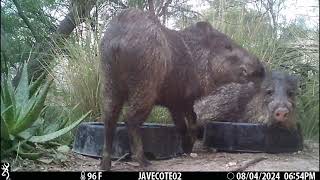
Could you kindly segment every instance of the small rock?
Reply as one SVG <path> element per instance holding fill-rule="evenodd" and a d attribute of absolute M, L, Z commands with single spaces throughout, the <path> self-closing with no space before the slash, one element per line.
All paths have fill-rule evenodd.
<path fill-rule="evenodd" d="M 210 152 L 215 153 L 217 152 L 217 149 L 213 148 L 209 148 Z"/>
<path fill-rule="evenodd" d="M 229 162 L 226 166 L 229 167 L 234 166 L 238 163 L 234 162 Z"/>
<path fill-rule="evenodd" d="M 196 158 L 198 156 L 197 153 L 190 153 L 190 155 L 192 158 Z"/>

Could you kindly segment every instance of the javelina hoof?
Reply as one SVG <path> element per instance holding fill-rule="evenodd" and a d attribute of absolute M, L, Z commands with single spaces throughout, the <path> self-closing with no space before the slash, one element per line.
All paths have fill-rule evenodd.
<path fill-rule="evenodd" d="M 152 166 L 152 163 L 144 157 L 140 158 L 132 158 L 137 161 L 141 167 L 142 168 L 148 168 L 151 164 Z"/>
<path fill-rule="evenodd" d="M 150 161 L 146 160 L 142 161 L 144 162 L 139 162 L 141 168 L 146 171 L 151 171 L 152 169 L 152 165 L 151 167 L 152 163 Z"/>
<path fill-rule="evenodd" d="M 109 158 L 104 157 L 101 159 L 100 166 L 101 170 L 108 171 L 110 171 L 111 167 L 111 159 Z"/>

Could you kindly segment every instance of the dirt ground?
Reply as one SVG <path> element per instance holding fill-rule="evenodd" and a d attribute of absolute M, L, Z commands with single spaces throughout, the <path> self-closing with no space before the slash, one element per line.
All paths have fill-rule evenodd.
<path fill-rule="evenodd" d="M 195 146 L 194 153 L 167 160 L 163 160 L 151 161 L 153 165 L 147 170 L 160 171 L 230 171 L 234 170 L 257 171 L 319 171 L 319 142 L 306 141 L 304 144 L 304 149 L 305 150 L 293 153 L 270 154 L 264 153 L 236 153 L 216 152 L 213 150 L 208 150 L 201 147 L 200 142 Z M 70 152 L 66 154 L 67 158 L 64 162 L 58 163 L 50 162 L 52 163 L 45 163 L 27 160 L 13 163 L 12 171 L 95 171 L 99 170 L 99 164 L 100 160 L 76 154 L 70 151 Z M 137 163 L 130 161 L 112 161 L 112 171 L 142 171 L 143 169 L 139 168 Z"/>

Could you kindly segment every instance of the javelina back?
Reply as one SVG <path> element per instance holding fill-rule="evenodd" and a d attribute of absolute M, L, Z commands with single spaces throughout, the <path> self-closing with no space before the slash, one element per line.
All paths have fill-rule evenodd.
<path fill-rule="evenodd" d="M 255 93 L 257 93 L 257 90 L 252 82 L 244 84 L 234 83 L 230 83 L 222 86 L 218 88 L 212 92 L 207 96 L 196 102 L 194 106 L 194 109 L 196 113 L 199 124 L 201 124 L 207 120 L 214 121 L 236 121 L 242 117 L 246 107 L 249 102 Z"/>
<path fill-rule="evenodd" d="M 208 96 L 199 101 L 195 105 L 195 112 L 197 112 L 199 124 L 203 124 L 209 120 L 217 121 L 238 122 L 260 123 L 264 124 L 282 126 L 288 128 L 296 128 L 296 123 L 294 115 L 295 111 L 295 97 L 297 90 L 297 81 L 294 76 L 292 76 L 283 72 L 274 71 L 267 75 L 262 83 L 260 88 L 254 88 L 251 83 L 245 84 L 231 83 L 221 87 L 214 91 Z"/>
<path fill-rule="evenodd" d="M 102 62 L 104 106 L 102 118 L 105 122 L 105 143 L 101 165 L 102 169 L 109 170 L 111 166 L 111 147 L 116 124 L 123 103 L 127 100 L 128 110 L 124 118 L 127 124 L 132 158 L 137 160 L 143 167 L 150 164 L 144 156 L 139 126 L 144 122 L 154 105 L 161 105 L 168 108 L 175 124 L 182 137 L 182 147 L 185 153 L 191 152 L 196 136 L 196 115 L 193 110 L 194 101 L 200 97 L 206 95 L 214 89 L 226 83 L 235 82 L 244 83 L 248 81 L 259 83 L 264 75 L 264 68 L 258 59 L 231 41 L 228 37 L 214 29 L 209 23 L 200 22 L 180 31 L 169 30 L 160 24 L 153 16 L 136 9 L 126 9 L 112 20 L 107 28 L 101 43 L 101 62 Z"/>

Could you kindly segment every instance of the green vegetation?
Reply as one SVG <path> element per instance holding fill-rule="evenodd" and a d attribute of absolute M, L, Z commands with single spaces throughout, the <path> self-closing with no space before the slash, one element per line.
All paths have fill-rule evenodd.
<path fill-rule="evenodd" d="M 146 0 L 131 0 L 127 1 L 117 0 L 112 1 L 80 0 L 65 1 L 57 0 L 26 1 L 4 0 L 1 4 L 1 158 L 8 155 L 18 155 L 22 157 L 37 158 L 44 153 L 63 145 L 70 146 L 74 135 L 73 128 L 83 120 L 88 121 L 99 121 L 101 114 L 101 86 L 99 56 L 99 42 L 105 26 L 117 12 L 128 7 L 135 7 L 145 10 L 149 8 Z M 156 14 L 163 24 L 180 29 L 200 20 L 210 21 L 214 27 L 228 35 L 239 44 L 255 54 L 271 68 L 286 71 L 299 77 L 300 81 L 300 87 L 297 102 L 297 118 L 301 123 L 305 138 L 319 140 L 319 23 L 314 27 L 307 26 L 307 18 L 298 15 L 294 21 L 280 21 L 282 15 L 281 10 L 286 1 L 278 0 L 272 0 L 273 4 L 268 4 L 269 1 L 228 1 L 224 0 L 212 1 L 202 0 L 203 4 L 207 4 L 207 9 L 198 12 L 194 11 L 192 5 L 182 0 L 176 0 L 166 5 L 166 1 L 155 1 Z M 172 123 L 170 115 L 167 109 L 160 107 L 155 107 L 149 116 L 147 122 Z M 119 120 L 123 121 L 125 106 Z"/>
<path fill-rule="evenodd" d="M 35 158 L 41 154 L 34 149 L 33 143 L 45 143 L 66 134 L 82 121 L 83 119 L 87 117 L 88 113 L 83 116 L 79 119 L 74 121 L 68 125 L 69 119 L 57 116 L 60 119 L 55 119 L 51 123 L 47 123 L 47 115 L 43 116 L 41 114 L 47 114 L 48 107 L 44 105 L 52 80 L 49 80 L 43 84 L 40 82 L 45 80 L 43 75 L 35 81 L 29 84 L 28 79 L 27 65 L 24 64 L 20 81 L 15 89 L 13 87 L 10 79 L 5 74 L 1 81 L 1 159 L 11 153 L 16 152 L 17 154 Z"/>

